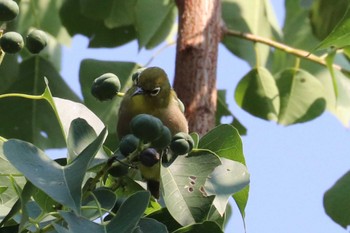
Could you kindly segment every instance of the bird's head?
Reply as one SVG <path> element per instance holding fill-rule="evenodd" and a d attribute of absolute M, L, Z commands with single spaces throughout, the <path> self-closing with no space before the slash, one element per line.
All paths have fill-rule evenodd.
<path fill-rule="evenodd" d="M 156 67 L 150 67 L 140 72 L 137 76 L 133 77 L 134 82 L 135 90 L 132 95 L 135 96 L 142 95 L 145 101 L 149 102 L 155 106 L 161 107 L 165 107 L 169 104 L 171 92 L 171 87 L 167 75 L 163 69 Z"/>

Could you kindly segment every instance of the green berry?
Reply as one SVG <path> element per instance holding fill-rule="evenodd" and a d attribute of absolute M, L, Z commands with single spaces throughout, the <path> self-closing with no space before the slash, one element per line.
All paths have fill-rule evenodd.
<path fill-rule="evenodd" d="M 136 150 L 139 144 L 139 139 L 132 134 L 127 134 L 129 135 L 126 135 L 121 139 L 119 147 L 120 152 L 125 156 L 127 156 L 131 153 Z"/>
<path fill-rule="evenodd" d="M 8 53 L 13 54 L 18 52 L 23 48 L 24 44 L 23 38 L 19 33 L 15 32 L 8 32 L 4 34 L 3 35 L 0 39 L 0 46 L 2 50 L 6 53 Z"/>
<path fill-rule="evenodd" d="M 140 153 L 139 158 L 140 162 L 145 166 L 150 167 L 154 166 L 155 164 L 159 162 L 160 158 L 160 156 L 158 152 L 153 148 L 147 148 Z"/>
<path fill-rule="evenodd" d="M 103 101 L 110 99 L 111 99 L 120 91 L 121 87 L 120 81 L 118 77 L 114 74 L 110 73 L 105 73 L 94 80 L 91 90 L 92 95 L 98 99 L 98 100 Z"/>
<path fill-rule="evenodd" d="M 26 46 L 29 51 L 33 54 L 37 54 L 47 46 L 48 40 L 47 36 L 45 32 L 41 30 L 33 30 L 27 35 L 26 40 Z"/>
<path fill-rule="evenodd" d="M 193 149 L 194 143 L 193 139 L 192 138 L 189 134 L 182 132 L 175 134 L 170 145 L 170 149 L 175 153 L 181 155 L 187 154 L 188 153 Z"/>
<path fill-rule="evenodd" d="M 11 0 L 0 0 L 0 21 L 10 21 L 14 19 L 19 13 L 19 7 L 17 3 L 15 1 Z"/>
<path fill-rule="evenodd" d="M 153 116 L 146 114 L 139 114 L 132 119 L 130 124 L 132 133 L 137 137 L 145 142 L 145 143 L 154 141 L 156 139 L 160 136 L 163 128 L 163 125 L 161 121 L 157 118 Z"/>
<path fill-rule="evenodd" d="M 119 163 L 117 163 L 117 164 L 111 167 L 108 171 L 109 174 L 114 177 L 120 177 L 126 175 L 128 173 L 129 169 L 127 165 Z"/>
<path fill-rule="evenodd" d="M 161 135 L 151 143 L 152 147 L 159 149 L 163 149 L 169 145 L 172 139 L 172 136 L 170 131 L 168 127 L 164 126 L 163 127 L 161 133 Z"/>

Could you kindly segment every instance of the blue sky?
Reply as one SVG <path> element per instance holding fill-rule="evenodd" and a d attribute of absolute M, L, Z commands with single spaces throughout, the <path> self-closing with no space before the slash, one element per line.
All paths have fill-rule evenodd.
<path fill-rule="evenodd" d="M 259 119 L 250 115 L 236 105 L 233 100 L 234 89 L 240 78 L 250 70 L 249 66 L 229 53 L 224 47 L 220 45 L 218 65 L 218 89 L 227 88 L 227 99 L 231 110 L 248 129 L 248 135 L 242 137 L 248 168 L 251 175 L 251 184 L 250 195 L 246 211 L 246 224 L 248 233 L 276 232 L 291 233 L 301 232 L 314 233 L 342 233 L 347 232 L 331 220 L 325 213 L 323 207 L 323 194 L 329 188 L 344 174 L 350 169 L 350 134 L 349 129 L 344 128 L 338 120 L 327 112 L 317 119 L 307 123 L 286 127 Z M 119 61 L 133 61 L 144 65 L 156 51 L 142 51 L 138 54 L 136 42 L 114 49 L 86 49 L 87 41 L 84 37 L 76 36 L 70 48 L 65 48 L 63 54 L 62 75 L 77 93 L 81 96 L 78 74 L 80 61 L 84 58 Z M 159 66 L 166 70 L 170 78 L 174 77 L 175 47 L 171 46 L 154 59 L 150 66 Z M 233 217 L 226 232 L 244 232 L 243 225 L 238 212 L 234 209 Z M 283 20 L 283 0 L 272 1 L 281 24 Z"/>

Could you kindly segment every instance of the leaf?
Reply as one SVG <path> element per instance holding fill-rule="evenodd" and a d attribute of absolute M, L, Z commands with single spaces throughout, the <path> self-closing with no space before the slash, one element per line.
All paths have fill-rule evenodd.
<path fill-rule="evenodd" d="M 106 0 L 102 1 L 96 0 L 77 0 L 80 1 L 81 11 L 82 15 L 94 20 L 104 20 L 109 14 L 111 10 L 112 5 L 114 1 L 115 0 Z"/>
<path fill-rule="evenodd" d="M 31 100 L 20 98 L 6 98 L 0 100 L 0 120 L 2 123 L 0 126 L 0 135 L 7 138 L 18 138 L 32 143 L 43 149 L 50 148 L 59 148 L 65 146 L 65 142 L 61 132 L 60 126 L 56 124 L 57 120 L 55 114 L 46 102 L 41 100 Z M 45 87 L 44 76 L 48 79 L 53 88 L 52 89 L 53 95 L 78 101 L 79 99 L 68 86 L 50 62 L 39 56 L 34 56 L 29 59 L 25 60 L 20 64 L 18 77 L 16 80 L 6 92 L 11 93 L 22 93 L 38 95 L 44 91 Z"/>
<path fill-rule="evenodd" d="M 81 86 L 82 92 L 86 106 L 94 112 L 104 123 L 108 127 L 109 131 L 109 139 L 107 139 L 107 146 L 113 150 L 117 148 L 116 133 L 117 115 L 120 103 L 122 99 L 121 97 L 116 97 L 110 101 L 99 102 L 96 98 L 92 96 L 91 91 L 91 87 L 94 80 L 96 78 L 103 74 L 108 72 L 116 74 L 120 80 L 121 84 L 121 92 L 125 92 L 131 85 L 132 81 L 130 77 L 135 70 L 140 67 L 135 63 L 129 62 L 102 61 L 90 59 L 86 59 L 81 62 L 79 74 L 79 78 Z"/>
<path fill-rule="evenodd" d="M 189 225 L 191 226 L 186 226 L 175 231 L 172 232 L 174 233 L 192 233 L 196 232 L 207 233 L 223 233 L 222 229 L 214 222 L 210 221 L 203 221 L 205 222 Z"/>
<path fill-rule="evenodd" d="M 216 125 L 222 124 L 221 123 L 221 118 L 227 116 L 232 117 L 232 120 L 230 124 L 236 128 L 239 131 L 240 135 L 246 135 L 247 131 L 247 130 L 232 113 L 229 109 L 227 104 L 226 101 L 226 90 L 218 90 L 217 106 L 216 115 Z"/>
<path fill-rule="evenodd" d="M 101 132 L 94 142 L 89 145 L 71 164 L 63 167 L 47 157 L 44 152 L 29 143 L 14 139 L 9 140 L 4 143 L 4 153 L 8 160 L 36 186 L 48 194 L 51 198 L 75 211 L 76 213 L 80 213 L 81 197 L 81 187 L 88 164 L 95 155 L 105 139 L 106 133 L 106 129 Z"/>
<path fill-rule="evenodd" d="M 325 78 L 319 77 L 325 89 L 325 95 L 327 102 L 327 110 L 329 111 L 337 117 L 345 127 L 349 127 L 350 117 L 350 82 L 349 78 L 339 71 L 333 68 L 333 64 L 336 57 L 335 51 L 327 55 L 326 61 L 328 70 L 331 76 L 331 79 L 328 74 Z"/>
<path fill-rule="evenodd" d="M 163 195 L 164 201 L 170 213 L 177 222 L 184 226 L 190 224 L 203 221 L 207 217 L 213 198 L 206 195 L 204 188 L 205 180 L 215 167 L 220 164 L 219 158 L 213 153 L 207 150 L 197 149 L 186 156 L 178 156 L 176 160 L 168 167 L 162 166 L 161 169 L 161 188 Z"/>
<path fill-rule="evenodd" d="M 238 162 L 223 158 L 221 158 L 222 165 L 218 166 L 214 170 L 208 178 L 205 184 L 205 189 L 208 195 L 215 195 L 213 203 L 216 208 L 219 212 L 222 217 L 225 212 L 228 201 L 231 195 L 241 190 L 249 184 L 250 180 L 250 176 L 248 172 L 246 167 L 242 164 Z"/>
<path fill-rule="evenodd" d="M 172 217 L 167 208 L 163 208 L 159 210 L 150 214 L 151 215 L 147 215 L 148 218 L 151 218 L 157 220 L 157 221 L 162 223 L 167 226 L 168 231 L 171 232 L 172 232 L 177 229 L 183 227 Z"/>
<path fill-rule="evenodd" d="M 278 27 L 277 21 L 271 6 L 270 1 L 256 0 L 247 1 L 233 0 L 222 0 L 222 16 L 226 26 L 230 29 L 243 32 L 249 32 L 267 38 L 278 38 L 281 33 Z M 257 64 L 261 66 L 266 65 L 270 51 L 268 46 L 261 44 L 255 44 L 251 42 L 237 38 L 225 36 L 223 40 L 223 43 L 231 52 L 245 60 L 253 67 Z"/>
<path fill-rule="evenodd" d="M 325 49 L 332 46 L 337 48 L 341 48 L 350 45 L 350 41 L 349 43 L 350 37 L 350 6 L 349 2 L 348 2 L 346 11 L 343 17 L 329 35 L 322 41 L 318 44 L 314 50 L 318 50 Z"/>
<path fill-rule="evenodd" d="M 350 171 L 343 176 L 328 190 L 325 192 L 323 202 L 326 213 L 337 223 L 341 226 L 346 229 L 346 227 L 350 225 L 350 194 L 349 196 L 350 190 Z"/>
<path fill-rule="evenodd" d="M 329 1 L 327 0 L 315 0 L 312 4 L 310 11 L 310 20 L 314 35 L 321 40 L 325 39 L 328 35 L 342 19 L 347 9 L 349 2 L 348 0 Z"/>
<path fill-rule="evenodd" d="M 105 25 L 109 28 L 113 28 L 122 26 L 133 25 L 135 24 L 135 8 L 137 0 L 130 0 L 126 1 L 120 0 L 114 0 L 113 3 L 110 14 L 108 16 L 105 20 Z"/>
<path fill-rule="evenodd" d="M 113 218 L 107 226 L 107 232 L 129 233 L 135 228 L 147 207 L 150 197 L 150 193 L 147 191 L 140 191 L 133 194 L 123 202 L 115 217 Z"/>
<path fill-rule="evenodd" d="M 198 147 L 202 149 L 208 149 L 216 154 L 220 157 L 230 159 L 241 163 L 245 165 L 245 160 L 243 152 L 243 146 L 241 138 L 238 133 L 236 129 L 230 125 L 223 124 L 214 128 L 206 134 L 201 138 Z"/>
<path fill-rule="evenodd" d="M 124 26 L 116 28 L 111 29 L 106 27 L 103 20 L 94 20 L 85 16 L 81 14 L 81 8 L 80 1 L 74 0 L 66 0 L 62 5 L 59 12 L 61 17 L 62 23 L 66 28 L 70 35 L 82 34 L 89 38 L 89 47 L 97 48 L 98 47 L 114 47 L 122 45 L 131 41 L 136 38 L 136 34 L 135 30 L 133 26 Z"/>
<path fill-rule="evenodd" d="M 241 79 L 236 88 L 235 93 L 235 99 L 238 105 L 245 110 L 251 114 L 258 117 L 263 119 L 277 121 L 279 112 L 280 104 L 279 93 L 274 79 L 270 73 L 266 68 L 262 67 L 258 67 L 253 69 Z"/>
<path fill-rule="evenodd" d="M 287 125 L 309 121 L 321 115 L 324 111 L 326 106 L 326 102 L 324 98 L 325 93 L 322 84 L 312 75 L 304 70 L 289 68 L 277 74 L 276 81 L 280 95 L 280 109 L 278 119 L 278 124 Z"/>
<path fill-rule="evenodd" d="M 148 218 L 141 218 L 138 224 L 139 230 L 141 230 L 141 232 L 154 233 L 168 233 L 167 227 L 163 224 L 159 222 L 154 219 Z"/>
<path fill-rule="evenodd" d="M 228 159 L 239 162 L 246 165 L 244 156 L 243 152 L 243 148 L 242 141 L 236 129 L 229 125 L 222 124 L 216 127 L 203 136 L 199 144 L 199 148 L 209 149 L 218 155 L 219 157 Z M 244 222 L 245 213 L 245 209 L 248 199 L 249 190 L 249 186 L 246 186 L 244 189 L 233 195 L 233 197 L 240 211 L 242 217 Z"/>
<path fill-rule="evenodd" d="M 145 47 L 149 49 L 153 48 L 164 40 L 170 32 L 176 16 L 176 11 L 175 3 L 170 0 L 149 0 L 147 1 L 137 1 L 135 8 L 135 25 L 138 39 L 139 49 Z"/>
<path fill-rule="evenodd" d="M 92 143 L 97 136 L 95 130 L 89 125 L 85 119 L 81 118 L 76 118 L 71 122 L 71 126 L 69 130 L 67 141 L 68 155 L 67 159 L 69 163 L 75 159 L 88 145 Z M 100 148 L 97 154 L 91 162 L 89 166 L 90 168 L 105 162 L 108 158 L 107 154 L 104 152 L 103 148 Z"/>
<path fill-rule="evenodd" d="M 82 217 L 78 217 L 77 215 L 72 212 L 69 212 L 59 211 L 59 213 L 68 224 L 68 230 L 62 227 L 58 227 L 56 226 L 60 226 L 56 224 L 55 228 L 57 228 L 62 232 L 66 233 L 67 232 L 72 232 L 76 233 L 80 232 L 89 233 L 106 233 L 106 232 L 102 226 L 96 223 Z"/>
<path fill-rule="evenodd" d="M 83 201 L 82 206 L 86 206 L 85 207 L 80 214 L 86 218 L 93 220 L 99 217 L 102 217 L 101 214 L 105 214 L 108 210 L 112 209 L 117 199 L 115 194 L 110 190 L 106 188 L 100 188 L 93 190 L 88 197 L 84 200 Z"/>
<path fill-rule="evenodd" d="M 29 29 L 35 25 L 40 25 L 40 29 L 45 31 L 49 33 L 59 42 L 64 44 L 69 45 L 71 39 L 61 22 L 58 10 L 61 6 L 64 0 L 58 0 L 49 2 L 45 0 L 32 0 L 29 5 L 28 2 L 20 2 L 19 9 L 20 7 L 20 13 L 18 19 L 18 32 L 23 35 L 27 34 Z"/>

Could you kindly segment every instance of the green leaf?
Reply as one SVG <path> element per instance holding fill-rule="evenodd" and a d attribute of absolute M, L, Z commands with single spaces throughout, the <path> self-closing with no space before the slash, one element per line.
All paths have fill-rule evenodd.
<path fill-rule="evenodd" d="M 0 133 L 3 137 L 10 138 L 18 138 L 32 143 L 43 149 L 48 148 L 58 148 L 63 147 L 65 143 L 60 127 L 57 123 L 57 119 L 53 111 L 45 101 L 39 100 L 31 100 L 20 98 L 6 98 L 0 100 L 0 120 L 2 123 L 0 126 Z M 41 57 L 37 56 L 23 61 L 20 65 L 18 77 L 16 80 L 6 92 L 9 93 L 22 93 L 38 95 L 44 91 L 45 87 L 44 76 L 48 79 L 53 88 L 52 89 L 53 95 L 78 101 L 79 99 L 68 86 L 50 62 Z"/>
<path fill-rule="evenodd" d="M 325 39 L 328 35 L 342 19 L 347 9 L 350 0 L 339 0 L 335 1 L 323 0 L 315 0 L 312 4 L 310 11 L 310 19 L 313 31 L 316 36 L 321 40 Z"/>
<path fill-rule="evenodd" d="M 253 69 L 241 79 L 236 88 L 235 93 L 235 99 L 238 105 L 245 110 L 251 114 L 255 116 L 259 117 L 263 119 L 277 121 L 279 112 L 280 104 L 279 93 L 275 81 L 273 77 L 267 69 L 263 67 L 259 67 Z"/>
<path fill-rule="evenodd" d="M 61 232 L 65 233 L 68 232 L 72 232 L 76 233 L 80 232 L 89 233 L 106 233 L 107 231 L 100 225 L 96 223 L 82 217 L 78 217 L 75 213 L 69 212 L 59 211 L 59 213 L 68 224 L 68 226 L 69 230 L 66 230 L 66 229 L 62 227 L 58 227 L 58 225 L 55 226 L 55 229 L 57 229 Z"/>
<path fill-rule="evenodd" d="M 177 229 L 182 227 L 171 215 L 167 208 L 163 208 L 159 210 L 150 214 L 151 215 L 147 215 L 148 218 L 151 218 L 157 220 L 157 221 L 162 223 L 167 226 L 168 231 L 171 232 Z"/>
<path fill-rule="evenodd" d="M 134 25 L 135 23 L 135 8 L 137 0 L 130 0 L 126 1 L 122 0 L 114 0 L 113 3 L 110 14 L 108 16 L 105 20 L 105 25 L 109 28 L 113 28 L 123 26 Z"/>
<path fill-rule="evenodd" d="M 107 226 L 107 232 L 129 233 L 136 227 L 139 221 L 147 207 L 150 197 L 150 193 L 147 191 L 140 191 L 133 194 L 123 202 L 115 217 L 113 218 Z"/>
<path fill-rule="evenodd" d="M 141 218 L 138 224 L 138 227 L 141 232 L 154 233 L 168 233 L 167 227 L 163 224 L 159 222 L 154 219 L 148 218 Z"/>
<path fill-rule="evenodd" d="M 198 147 L 202 149 L 207 149 L 215 153 L 220 157 L 229 159 L 235 161 L 239 162 L 245 165 L 245 160 L 243 152 L 243 146 L 241 138 L 238 133 L 236 129 L 230 125 L 223 124 L 216 127 L 203 136 L 200 140 Z"/>
<path fill-rule="evenodd" d="M 94 79 L 105 73 L 113 73 L 117 75 L 121 82 L 121 92 L 125 92 L 132 84 L 131 76 L 134 71 L 139 67 L 136 63 L 130 62 L 101 61 L 98 60 L 85 59 L 81 63 L 79 74 L 79 78 L 81 86 L 82 92 L 86 106 L 94 112 L 104 123 L 108 127 L 109 131 L 109 139 L 107 139 L 107 146 L 113 150 L 116 149 L 117 145 L 116 126 L 117 122 L 119 105 L 122 99 L 121 97 L 116 97 L 110 101 L 99 102 L 96 98 L 92 96 L 91 91 L 91 87 Z"/>
<path fill-rule="evenodd" d="M 215 222 L 209 221 L 203 221 L 205 222 L 189 225 L 191 226 L 186 226 L 177 230 L 172 232 L 173 233 L 194 233 L 198 232 L 203 233 L 223 233 L 223 231 Z"/>
<path fill-rule="evenodd" d="M 58 9 L 60 8 L 64 0 L 59 0 L 47 2 L 46 0 L 31 0 L 31 3 L 25 2 L 20 2 L 20 13 L 18 19 L 18 32 L 23 35 L 27 34 L 29 29 L 35 25 L 40 25 L 40 29 L 45 31 L 49 33 L 59 42 L 64 44 L 69 45 L 70 41 L 70 37 L 61 22 Z"/>
<path fill-rule="evenodd" d="M 110 190 L 106 188 L 100 188 L 93 190 L 88 197 L 84 200 L 83 201 L 82 206 L 84 206 L 84 209 L 82 209 L 81 215 L 85 217 L 86 218 L 93 220 L 97 218 L 106 213 L 106 210 L 108 210 L 112 209 L 115 204 L 117 199 L 115 193 L 114 193 Z"/>
<path fill-rule="evenodd" d="M 89 125 L 85 119 L 81 118 L 76 118 L 71 122 L 71 126 L 69 130 L 68 137 L 67 141 L 68 155 L 67 159 L 69 163 L 75 159 L 88 145 L 90 145 L 97 136 L 95 130 Z M 90 164 L 89 167 L 94 167 L 106 161 L 108 158 L 107 154 L 104 152 L 103 148 L 100 148 L 97 154 L 94 159 Z"/>
<path fill-rule="evenodd" d="M 350 194 L 349 196 L 350 190 L 350 170 L 336 182 L 324 195 L 323 203 L 326 212 L 334 221 L 340 225 L 345 228 L 350 225 Z"/>
<path fill-rule="evenodd" d="M 225 212 L 228 202 L 230 196 L 237 192 L 241 190 L 249 184 L 250 180 L 250 176 L 248 172 L 246 167 L 242 164 L 238 162 L 223 158 L 221 158 L 222 165 L 216 167 L 207 180 L 205 184 L 205 189 L 208 195 L 215 195 L 213 203 L 216 208 L 219 212 L 222 217 Z"/>
<path fill-rule="evenodd" d="M 136 28 L 138 37 L 139 49 L 146 47 L 147 49 L 151 49 L 163 41 L 164 41 L 167 36 L 170 32 L 176 16 L 176 7 L 174 1 L 168 0 L 150 0 L 146 1 L 137 1 L 135 8 L 135 16 Z"/>
<path fill-rule="evenodd" d="M 77 0 L 80 1 L 81 11 L 82 14 L 87 17 L 94 20 L 104 20 L 108 16 L 111 11 L 112 3 L 113 5 L 114 0 L 106 0 L 102 1 L 98 0 Z"/>
<path fill-rule="evenodd" d="M 235 0 L 222 0 L 222 15 L 226 25 L 230 29 L 243 32 L 249 32 L 267 38 L 279 38 L 280 30 L 277 25 L 278 25 L 275 14 L 272 10 L 271 3 L 270 1 L 256 0 L 245 1 Z M 245 60 L 253 67 L 257 64 L 261 66 L 266 65 L 270 51 L 268 46 L 261 44 L 255 44 L 251 42 L 237 38 L 225 36 L 223 40 L 223 43 L 231 52 Z"/>
<path fill-rule="evenodd" d="M 229 125 L 222 124 L 218 126 L 210 131 L 200 139 L 199 148 L 208 149 L 216 153 L 219 157 L 228 159 L 239 162 L 246 165 L 244 156 L 243 152 L 243 148 L 242 141 L 236 129 Z M 249 186 L 246 186 L 244 189 L 233 195 L 233 197 L 239 209 L 244 221 L 245 213 L 245 208 L 248 200 Z"/>
<path fill-rule="evenodd" d="M 349 43 L 350 37 L 350 5 L 348 1 L 347 2 L 347 8 L 345 13 L 341 20 L 339 22 L 331 33 L 322 41 L 316 46 L 315 50 L 318 50 L 325 49 L 332 46 L 337 48 L 341 48 L 350 45 L 350 41 Z"/>
<path fill-rule="evenodd" d="M 66 0 L 61 7 L 59 12 L 61 17 L 62 23 L 66 28 L 70 35 L 82 34 L 89 38 L 90 42 L 88 47 L 114 47 L 122 45 L 127 43 L 136 38 L 136 34 L 135 30 L 133 26 L 124 26 L 116 28 L 111 29 L 106 27 L 103 20 L 94 20 L 85 16 L 81 14 L 81 8 L 80 1 L 74 0 Z"/>
<path fill-rule="evenodd" d="M 309 73 L 307 71 L 293 68 L 289 68 L 277 74 L 276 81 L 280 95 L 280 109 L 278 119 L 278 124 L 287 125 L 309 121 L 319 116 L 324 112 L 326 105 L 324 89 L 321 83 L 313 76 Z"/>
<path fill-rule="evenodd" d="M 218 90 L 217 106 L 216 115 L 216 125 L 222 124 L 221 123 L 221 122 L 222 117 L 228 116 L 232 117 L 232 120 L 230 124 L 236 128 L 239 131 L 240 135 L 246 135 L 247 131 L 247 130 L 232 113 L 229 109 L 227 104 L 226 101 L 226 90 Z"/>
<path fill-rule="evenodd" d="M 168 167 L 162 166 L 161 169 L 161 189 L 163 193 L 164 201 L 169 211 L 175 220 L 184 226 L 190 224 L 203 221 L 207 216 L 214 197 L 208 197 L 204 189 L 205 182 L 210 173 L 220 164 L 220 159 L 213 153 L 207 150 L 196 149 L 187 156 L 178 156 L 176 160 Z"/>
<path fill-rule="evenodd" d="M 98 150 L 101 146 L 106 136 L 106 129 L 104 129 L 94 142 L 89 145 L 72 163 L 66 166 L 62 167 L 52 160 L 42 151 L 29 143 L 14 139 L 9 140 L 4 143 L 4 153 L 8 160 L 36 186 L 48 194 L 51 198 L 75 211 L 76 213 L 80 213 L 81 197 L 81 186 L 89 163 L 96 154 Z"/>

